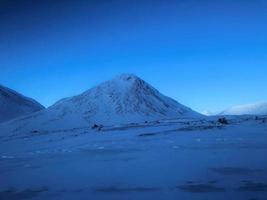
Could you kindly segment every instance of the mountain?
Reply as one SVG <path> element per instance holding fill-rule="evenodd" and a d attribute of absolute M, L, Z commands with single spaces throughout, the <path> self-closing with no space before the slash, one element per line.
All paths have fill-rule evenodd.
<path fill-rule="evenodd" d="M 267 102 L 262 102 L 260 103 L 251 104 L 235 106 L 225 110 L 218 115 L 267 115 Z"/>
<path fill-rule="evenodd" d="M 128 74 L 123 74 L 101 84 L 77 96 L 63 99 L 47 109 L 32 115 L 18 121 L 17 124 L 22 123 L 25 128 L 32 129 L 33 124 L 36 129 L 41 128 L 45 130 L 53 129 L 72 128 L 88 126 L 95 124 L 109 125 L 120 124 L 134 123 L 174 118 L 189 118 L 200 117 L 202 115 L 181 104 L 170 98 L 165 96 L 143 80 L 134 75 Z"/>
<path fill-rule="evenodd" d="M 172 99 L 161 94 L 158 91 L 141 79 L 134 75 L 128 74 L 124 74 L 115 78 L 89 90 L 78 96 L 72 98 L 64 99 L 60 101 L 50 108 L 50 110 L 57 110 L 57 115 L 62 117 L 69 114 L 81 116 L 83 118 L 96 123 L 111 124 L 138 122 L 142 122 L 152 120 L 181 117 L 190 117 L 200 115 L 190 109 L 178 103 Z"/>
<path fill-rule="evenodd" d="M 33 113 L 41 110 L 45 108 L 40 104 L 34 100 L 30 98 L 24 96 L 6 87 L 0 85 L 0 123 L 6 121 L 19 117 Z"/>

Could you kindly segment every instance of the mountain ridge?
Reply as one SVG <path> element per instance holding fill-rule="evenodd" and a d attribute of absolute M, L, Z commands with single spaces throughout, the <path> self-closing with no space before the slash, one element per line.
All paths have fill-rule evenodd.
<path fill-rule="evenodd" d="M 35 100 L 31 98 L 25 96 L 5 86 L 1 85 L 0 86 L 0 123 L 3 122 L 11 120 L 16 118 L 19 117 L 33 113 L 41 110 L 45 108 L 43 106 Z"/>
<path fill-rule="evenodd" d="M 162 94 L 148 83 L 136 76 L 131 74 L 123 74 L 110 80 L 104 82 L 76 96 L 62 99 L 46 109 L 18 121 L 12 123 L 23 124 L 26 130 L 41 129 L 46 130 L 62 128 L 75 128 L 79 127 L 92 126 L 93 124 L 112 125 L 135 123 L 139 123 L 147 121 L 155 121 L 164 119 L 183 118 L 190 118 L 201 117 L 204 116 Z"/>

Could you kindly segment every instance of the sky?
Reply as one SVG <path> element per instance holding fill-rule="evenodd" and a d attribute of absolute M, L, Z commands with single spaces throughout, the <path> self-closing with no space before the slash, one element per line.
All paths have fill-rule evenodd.
<path fill-rule="evenodd" d="M 231 106 L 256 102 L 267 101 L 267 0 L 135 0 L 59 0 L 55 1 L 49 0 L 29 0 L 25 1 L 17 0 L 0 0 L 0 84 L 4 85 L 37 100 L 45 106 L 49 106 L 62 98 L 76 95 L 102 82 L 122 73 L 133 73 L 145 80 L 164 94 L 198 111 L 220 111 Z"/>

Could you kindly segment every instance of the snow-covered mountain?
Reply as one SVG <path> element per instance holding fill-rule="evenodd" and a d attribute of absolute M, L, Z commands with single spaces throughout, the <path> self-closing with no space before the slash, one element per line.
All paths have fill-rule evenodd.
<path fill-rule="evenodd" d="M 36 129 L 52 130 L 50 129 L 74 128 L 88 126 L 95 124 L 111 125 L 118 124 L 134 123 L 157 120 L 175 118 L 189 118 L 200 117 L 202 115 L 180 104 L 174 100 L 163 95 L 147 83 L 134 75 L 128 74 L 123 74 L 109 81 L 103 83 L 77 96 L 63 99 L 47 109 L 15 122 L 17 124 L 23 124 L 23 127 L 27 129 L 33 129 L 33 124 Z"/>
<path fill-rule="evenodd" d="M 44 107 L 40 104 L 34 100 L 30 98 L 24 96 L 6 87 L 0 85 L 0 123 L 6 121 L 19 117 L 44 109 Z"/>
<path fill-rule="evenodd" d="M 50 108 L 50 110 L 56 110 L 58 116 L 64 116 L 70 114 L 77 114 L 85 119 L 92 122 L 108 124 L 112 123 L 112 124 L 136 122 L 142 122 L 152 120 L 182 117 L 190 117 L 200 115 L 170 98 L 169 98 L 161 94 L 151 86 L 136 76 L 129 74 L 124 74 L 115 78 L 89 90 L 80 95 L 72 98 L 64 99 L 60 101 Z"/>
<path fill-rule="evenodd" d="M 267 115 L 267 102 L 263 102 L 259 103 L 251 104 L 235 106 L 227 109 L 220 113 L 219 115 Z"/>

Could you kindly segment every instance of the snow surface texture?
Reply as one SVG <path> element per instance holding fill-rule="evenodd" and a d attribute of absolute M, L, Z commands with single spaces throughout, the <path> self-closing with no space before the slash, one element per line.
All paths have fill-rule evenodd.
<path fill-rule="evenodd" d="M 245 105 L 235 106 L 228 109 L 227 109 L 219 114 L 220 115 L 267 115 L 267 102 L 263 102 L 261 103 L 249 104 Z"/>
<path fill-rule="evenodd" d="M 34 100 L 24 96 L 6 87 L 0 85 L 0 123 L 6 121 L 29 114 L 42 110 L 44 107 Z"/>
<path fill-rule="evenodd" d="M 148 121 L 154 121 L 163 119 L 182 118 L 193 118 L 202 117 L 202 115 L 180 104 L 174 100 L 161 94 L 161 93 L 135 75 L 127 74 L 123 74 L 109 81 L 103 83 L 77 96 L 63 99 L 47 109 L 21 119 L 13 121 L 1 129 L 11 132 L 10 128 L 22 132 L 36 130 L 55 130 L 59 128 L 67 128 L 90 127 L 94 124 L 108 125 L 121 124 L 136 123 Z"/>
<path fill-rule="evenodd" d="M 175 200 L 179 199 L 186 200 L 266 200 L 267 192 L 267 163 L 266 159 L 267 149 L 267 118 L 259 117 L 257 121 L 253 116 L 245 117 L 228 117 L 229 125 L 218 124 L 216 117 L 195 120 L 189 119 L 164 120 L 155 122 L 103 127 L 102 131 L 85 127 L 85 128 L 32 133 L 22 136 L 5 135 L 0 137 L 0 200 L 23 200 L 27 199 L 36 200 L 86 200 L 90 199 L 95 200 Z"/>

